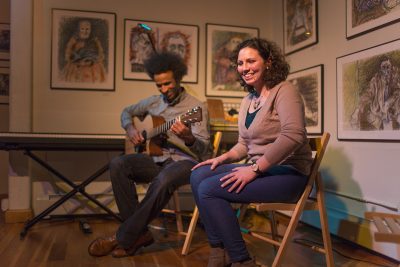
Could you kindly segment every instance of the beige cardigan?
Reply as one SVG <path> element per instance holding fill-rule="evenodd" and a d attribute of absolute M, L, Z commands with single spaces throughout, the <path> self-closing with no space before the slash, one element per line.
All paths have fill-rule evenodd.
<path fill-rule="evenodd" d="M 290 165 L 302 173 L 308 175 L 312 161 L 311 156 L 311 150 L 307 141 L 307 134 L 305 126 L 304 104 L 299 92 L 291 83 L 285 81 L 270 89 L 270 94 L 264 104 L 258 112 L 248 130 L 245 126 L 246 117 L 253 95 L 249 94 L 243 99 L 240 107 L 238 124 L 239 128 L 239 134 L 238 143 L 232 148 L 242 159 L 246 157 L 253 161 L 263 157 L 273 165 Z"/>

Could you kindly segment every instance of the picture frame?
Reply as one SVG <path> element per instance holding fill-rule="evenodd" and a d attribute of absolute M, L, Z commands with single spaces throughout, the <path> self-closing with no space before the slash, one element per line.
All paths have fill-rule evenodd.
<path fill-rule="evenodd" d="M 52 9 L 51 59 L 51 89 L 58 89 L 80 90 L 101 91 L 115 91 L 115 49 L 116 15 L 115 13 L 61 9 Z"/>
<path fill-rule="evenodd" d="M 351 39 L 389 25 L 400 21 L 400 1 L 369 1 L 368 3 L 364 0 L 346 0 L 346 38 Z"/>
<path fill-rule="evenodd" d="M 3 67 L 9 68 L 10 66 L 10 61 L 8 60 L 0 60 L 0 67 L 2 67 L 5 68 Z"/>
<path fill-rule="evenodd" d="M 229 97 L 233 98 L 238 97 L 244 97 L 247 93 L 243 88 L 238 81 L 237 71 L 232 65 L 229 58 L 230 54 L 239 43 L 247 39 L 259 36 L 259 29 L 254 27 L 247 27 L 207 23 L 206 26 L 206 96 L 210 96 Z"/>
<path fill-rule="evenodd" d="M 291 82 L 299 91 L 303 99 L 305 108 L 306 127 L 308 135 L 321 135 L 323 132 L 323 120 L 324 116 L 323 105 L 323 99 L 324 91 L 323 93 L 324 77 L 324 64 L 314 66 L 293 72 L 288 75 L 287 80 Z"/>
<path fill-rule="evenodd" d="M 10 58 L 10 24 L 6 23 L 0 23 L 0 60 L 9 60 Z"/>
<path fill-rule="evenodd" d="M 400 141 L 400 90 L 398 86 L 400 82 L 399 67 L 400 69 L 400 39 L 392 41 L 337 58 L 336 62 L 337 66 L 337 101 L 338 111 L 337 120 L 338 140 L 344 140 L 388 141 Z"/>
<path fill-rule="evenodd" d="M 187 83 L 198 83 L 198 68 L 199 46 L 199 28 L 197 25 L 183 24 L 164 22 L 149 21 L 129 19 L 125 19 L 124 28 L 123 80 L 135 80 L 150 81 L 151 79 L 145 71 L 143 64 L 146 59 L 153 53 L 154 49 L 158 52 L 161 51 L 171 51 L 180 55 L 184 60 L 188 68 L 188 73 L 183 78 L 182 82 Z M 143 28 L 139 25 L 145 25 Z"/>
<path fill-rule="evenodd" d="M 10 80 L 9 75 L 10 73 L 9 68 L 6 68 L 0 67 L 0 103 L 3 104 L 8 104 L 9 102 L 9 82 Z"/>
<path fill-rule="evenodd" d="M 283 17 L 284 41 L 283 40 L 285 56 L 309 47 L 318 43 L 318 0 L 283 0 Z"/>

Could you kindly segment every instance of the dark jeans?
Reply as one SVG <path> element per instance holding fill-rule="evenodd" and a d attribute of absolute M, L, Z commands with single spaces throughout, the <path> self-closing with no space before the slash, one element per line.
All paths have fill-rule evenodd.
<path fill-rule="evenodd" d="M 149 155 L 141 154 L 130 154 L 120 156 L 112 160 L 110 164 L 110 175 L 115 198 L 123 222 L 120 226 L 116 234 L 119 245 L 125 248 L 130 248 L 140 235 L 147 230 L 147 224 L 156 217 L 168 202 L 175 190 L 182 185 L 188 184 L 191 170 L 195 163 L 189 160 L 175 161 L 169 160 L 161 164 L 156 164 Z M 151 183 L 143 200 L 139 204 L 135 183 Z"/>
<path fill-rule="evenodd" d="M 246 247 L 241 233 L 239 224 L 235 212 L 231 207 L 231 203 L 273 202 L 286 202 L 290 203 L 298 200 L 304 190 L 308 178 L 288 166 L 275 166 L 271 168 L 265 173 L 245 186 L 240 193 L 230 192 L 227 191 L 229 187 L 222 188 L 219 179 L 228 173 L 234 168 L 246 164 L 227 164 L 219 166 L 213 171 L 210 170 L 210 165 L 203 166 L 193 171 L 190 179 L 193 193 L 200 213 L 200 217 L 205 227 L 210 245 L 214 247 L 222 245 L 227 250 L 232 262 L 237 262 L 249 258 L 249 254 Z"/>

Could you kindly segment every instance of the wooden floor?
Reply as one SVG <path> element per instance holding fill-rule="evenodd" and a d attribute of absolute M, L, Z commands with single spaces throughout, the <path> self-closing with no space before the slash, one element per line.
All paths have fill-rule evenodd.
<path fill-rule="evenodd" d="M 167 225 L 168 231 L 158 230 L 152 227 L 151 231 L 156 239 L 156 243 L 139 251 L 137 255 L 128 258 L 116 259 L 109 256 L 95 258 L 88 255 L 87 246 L 93 239 L 101 235 L 114 233 L 118 226 L 117 222 L 111 219 L 88 218 L 93 234 L 85 234 L 80 230 L 78 219 L 60 220 L 43 220 L 32 227 L 24 239 L 20 241 L 19 234 L 23 228 L 23 224 L 4 224 L 4 215 L 0 213 L 0 267 L 14 266 L 18 267 L 31 266 L 55 266 L 60 267 L 64 266 L 73 267 L 85 266 L 89 267 L 112 266 L 133 266 L 137 267 L 154 266 L 166 267 L 168 266 L 199 267 L 207 266 L 207 262 L 209 250 L 204 231 L 201 227 L 197 227 L 195 235 L 189 255 L 181 256 L 180 252 L 185 238 L 177 234 L 173 218 L 169 217 L 155 220 L 152 225 L 159 226 L 164 221 Z M 295 267 L 325 266 L 325 261 L 322 255 L 309 249 L 306 245 L 298 243 L 300 241 L 307 244 L 314 242 L 321 242 L 318 231 L 310 227 L 302 225 L 296 233 L 296 240 L 288 250 L 283 266 Z M 372 254 L 367 251 L 354 247 L 334 238 L 333 241 L 335 266 L 363 267 L 376 266 L 399 266 L 396 262 Z M 246 237 L 249 250 L 258 262 L 266 266 L 270 265 L 274 256 L 274 251 L 273 247 L 263 242 L 254 240 L 250 237 Z M 246 217 L 244 223 L 252 226 L 263 232 L 268 230 L 265 218 L 254 214 Z"/>

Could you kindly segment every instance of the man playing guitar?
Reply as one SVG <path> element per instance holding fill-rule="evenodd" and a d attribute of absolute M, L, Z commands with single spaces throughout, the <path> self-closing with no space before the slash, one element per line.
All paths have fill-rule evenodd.
<path fill-rule="evenodd" d="M 113 159 L 110 164 L 110 175 L 116 202 L 123 221 L 116 233 L 112 236 L 98 238 L 90 244 L 88 250 L 91 256 L 104 256 L 111 253 L 113 257 L 124 257 L 132 255 L 141 247 L 150 245 L 154 240 L 147 226 L 160 212 L 168 202 L 175 190 L 182 185 L 188 184 L 192 166 L 196 165 L 197 161 L 201 161 L 210 156 L 211 150 L 207 110 L 202 102 L 187 93 L 180 84 L 183 76 L 187 73 L 187 67 L 179 55 L 168 53 L 154 53 L 145 63 L 146 72 L 153 79 L 161 94 L 148 97 L 131 106 L 126 107 L 121 113 L 121 125 L 126 130 L 127 138 L 135 147 L 139 147 L 143 144 L 150 143 L 142 153 L 126 154 Z M 135 183 L 151 183 L 143 200 L 139 203 Z M 138 126 L 141 121 L 138 117 L 148 119 L 151 125 L 161 131 L 145 130 Z M 168 121 L 162 125 L 158 122 L 161 116 L 161 122 Z M 158 147 L 154 153 L 151 147 Z"/>

